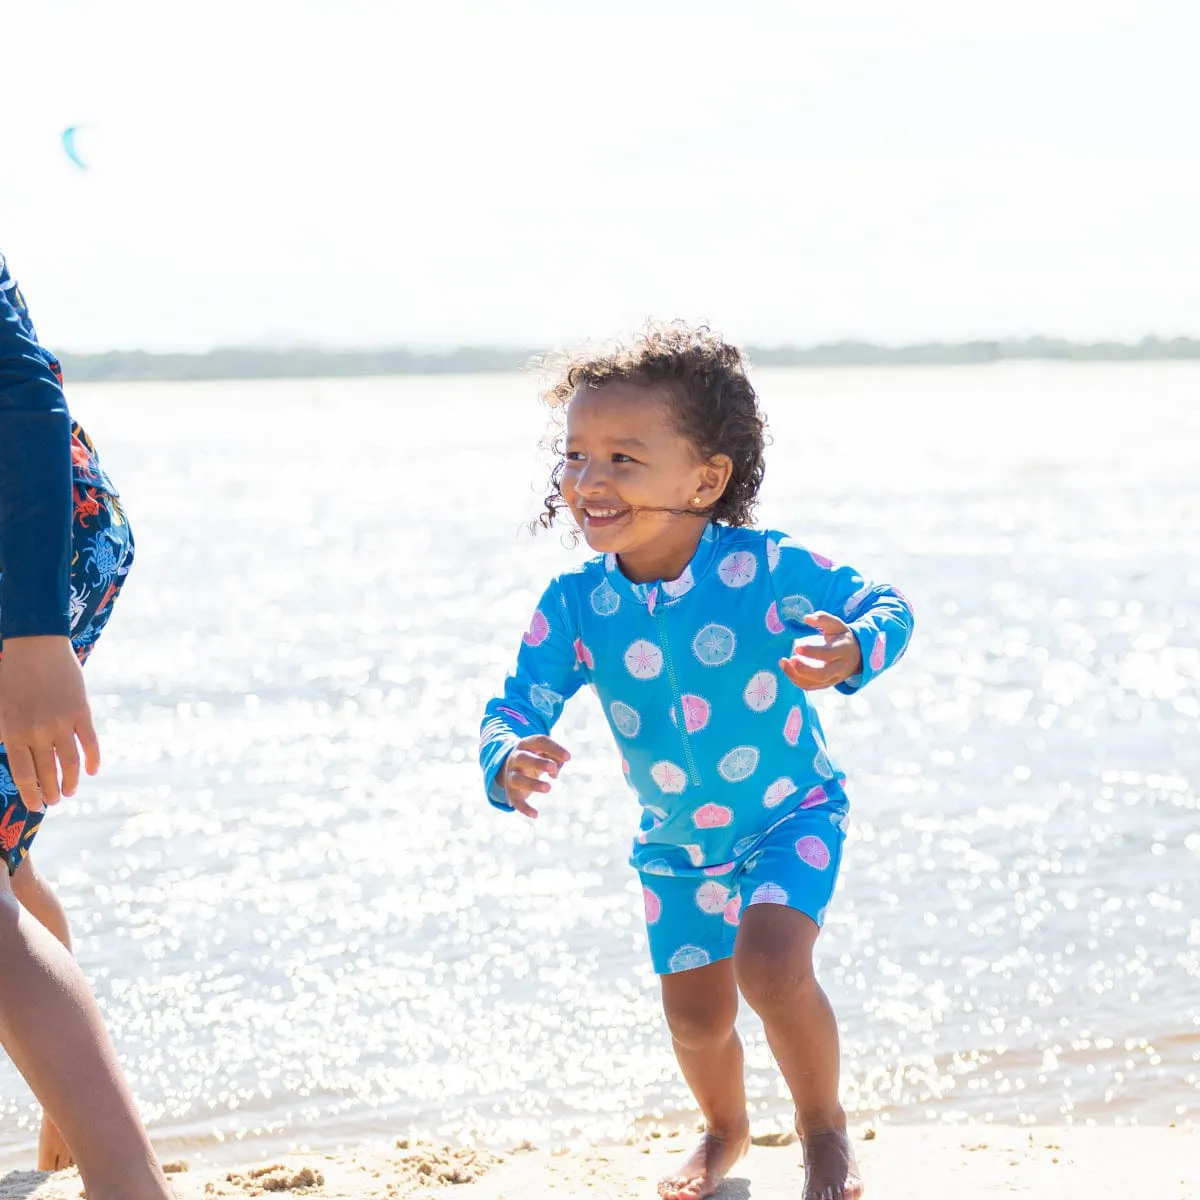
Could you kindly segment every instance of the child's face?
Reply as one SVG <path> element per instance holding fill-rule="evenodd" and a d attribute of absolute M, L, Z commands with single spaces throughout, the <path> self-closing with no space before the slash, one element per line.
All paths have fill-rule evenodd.
<path fill-rule="evenodd" d="M 667 577 L 656 573 L 656 566 L 670 564 L 683 552 L 682 570 L 707 520 L 704 510 L 718 498 L 728 478 L 728 460 L 721 456 L 709 463 L 700 460 L 692 443 L 675 429 L 667 400 L 655 389 L 623 382 L 613 382 L 598 388 L 582 387 L 572 396 L 567 409 L 565 461 L 561 482 L 562 495 L 592 550 L 620 554 L 623 565 L 648 578 Z"/>

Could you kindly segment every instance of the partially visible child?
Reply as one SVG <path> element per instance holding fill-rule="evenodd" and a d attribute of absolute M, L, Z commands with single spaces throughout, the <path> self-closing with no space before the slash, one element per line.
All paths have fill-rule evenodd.
<path fill-rule="evenodd" d="M 68 414 L 58 363 L 39 343 L 22 296 L 0 254 L 0 741 L 0 844 L 8 870 L 0 870 L 0 1039 L 46 1112 L 39 1144 L 39 1169 L 78 1164 L 88 1200 L 168 1200 L 173 1195 L 156 1160 L 86 980 L 69 952 L 70 934 L 62 904 L 33 868 L 28 851 L 48 806 L 75 792 L 82 762 L 90 774 L 99 768 L 99 749 L 80 669 L 108 620 L 133 557 L 133 540 L 115 490 L 101 469 L 91 442 Z"/>
<path fill-rule="evenodd" d="M 783 532 L 748 528 L 763 475 L 764 422 L 739 351 L 706 330 L 677 325 L 651 328 L 631 344 L 568 361 L 546 399 L 565 422 L 565 437 L 541 521 L 548 527 L 566 510 L 599 556 L 551 581 L 536 609 L 503 693 L 486 706 L 480 756 L 491 803 L 536 818 L 531 800 L 546 792 L 571 756 L 548 735 L 568 698 L 586 683 L 595 687 L 642 811 L 631 859 L 643 882 L 649 946 L 677 1059 L 705 1119 L 706 1131 L 694 1153 L 658 1187 L 665 1200 L 709 1196 L 750 1145 L 741 1046 L 735 1025 L 740 993 L 758 1014 L 792 1097 L 805 1160 L 804 1200 L 851 1200 L 863 1192 L 839 1097 L 839 1049 L 836 1019 L 814 973 L 813 951 L 839 872 L 848 813 L 844 774 L 829 752 L 809 692 L 830 687 L 853 694 L 900 658 L 911 636 L 913 611 L 899 592 L 834 563 Z"/>

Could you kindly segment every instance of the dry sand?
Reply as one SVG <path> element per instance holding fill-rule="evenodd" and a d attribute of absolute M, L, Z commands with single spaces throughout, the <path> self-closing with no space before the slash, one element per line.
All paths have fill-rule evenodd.
<path fill-rule="evenodd" d="M 1200 1131 L 1194 1128 L 1018 1128 L 982 1125 L 959 1128 L 896 1126 L 854 1131 L 869 1200 L 903 1200 L 1021 1196 L 1049 1200 L 1126 1200 L 1137 1196 L 1160 1200 L 1200 1200 Z M 654 1181 L 689 1144 L 688 1137 L 674 1135 L 659 1140 L 550 1153 L 524 1146 L 499 1157 L 476 1151 L 401 1140 L 393 1147 L 332 1154 L 304 1153 L 234 1168 L 173 1171 L 171 1177 L 180 1200 L 208 1200 L 275 1195 L 316 1200 L 449 1200 L 506 1200 L 550 1195 L 556 1200 L 600 1200 L 655 1196 Z M 718 1200 L 792 1200 L 800 1195 L 802 1176 L 797 1145 L 757 1144 L 718 1193 Z M 10 1200 L 78 1200 L 82 1190 L 74 1171 L 51 1175 L 16 1171 L 0 1179 L 0 1197 Z"/>

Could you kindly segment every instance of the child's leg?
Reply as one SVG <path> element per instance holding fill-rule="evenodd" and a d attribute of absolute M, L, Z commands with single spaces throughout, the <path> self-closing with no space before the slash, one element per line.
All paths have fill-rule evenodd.
<path fill-rule="evenodd" d="M 37 872 L 31 857 L 26 855 L 12 876 L 13 890 L 22 906 L 32 915 L 70 951 L 71 947 L 70 931 L 65 911 L 58 897 Z M 37 1169 L 43 1171 L 57 1171 L 74 1165 L 74 1159 L 63 1136 L 47 1115 L 43 1114 L 38 1144 Z"/>
<path fill-rule="evenodd" d="M 689 1200 L 710 1195 L 749 1147 L 749 1125 L 744 1087 L 742 1046 L 734 1025 L 739 1003 L 731 959 L 726 959 L 710 965 L 660 977 L 664 1009 L 677 1060 L 705 1119 L 705 1134 L 696 1150 L 678 1169 L 659 1183 L 659 1194 L 668 1200 Z"/>
<path fill-rule="evenodd" d="M 78 1161 L 88 1200 L 170 1200 L 172 1194 L 157 1163 L 90 990 L 71 954 L 43 926 L 20 908 L 5 870 L 0 870 L 0 1040 L 38 1099 L 63 1132 Z"/>
<path fill-rule="evenodd" d="M 863 1188 L 846 1131 L 846 1118 L 839 1099 L 839 1042 L 837 1024 L 831 1005 L 814 976 L 813 949 L 819 930 L 812 918 L 780 904 L 761 903 L 743 910 L 734 959 L 736 980 L 742 994 L 762 1019 L 767 1040 L 784 1076 L 795 1104 L 797 1129 L 805 1147 L 805 1200 L 857 1200 Z"/>

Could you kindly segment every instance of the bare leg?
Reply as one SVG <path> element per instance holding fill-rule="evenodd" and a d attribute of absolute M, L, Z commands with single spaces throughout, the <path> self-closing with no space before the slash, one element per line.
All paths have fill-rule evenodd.
<path fill-rule="evenodd" d="M 68 951 L 17 902 L 7 871 L 0 868 L 0 1040 L 45 1110 L 51 1114 L 77 1156 L 88 1200 L 172 1200 L 172 1194 L 157 1163 L 86 980 Z"/>
<path fill-rule="evenodd" d="M 71 950 L 71 938 L 67 916 L 57 895 L 36 871 L 31 857 L 27 856 L 12 877 L 13 890 L 21 905 L 67 948 Z M 38 1146 L 37 1169 L 41 1171 L 57 1171 L 74 1165 L 74 1159 L 62 1135 L 50 1118 L 43 1113 Z"/>
<path fill-rule="evenodd" d="M 738 987 L 763 1021 L 767 1040 L 784 1076 L 795 1104 L 797 1129 L 804 1145 L 805 1167 L 804 1200 L 858 1200 L 863 1189 L 846 1130 L 846 1118 L 839 1099 L 839 1041 L 836 1019 L 828 1000 L 815 977 L 812 952 L 819 930 L 815 923 L 805 915 L 780 905 L 758 904 L 743 910 L 734 959 Z"/>
<path fill-rule="evenodd" d="M 731 959 L 703 967 L 660 977 L 664 1008 L 680 1068 L 704 1116 L 707 1129 L 698 1147 L 679 1169 L 659 1183 L 659 1193 L 666 1200 L 694 1200 L 711 1195 L 749 1146 L 749 1125 L 744 1088 L 742 1046 L 733 1024 L 739 1006 Z"/>

